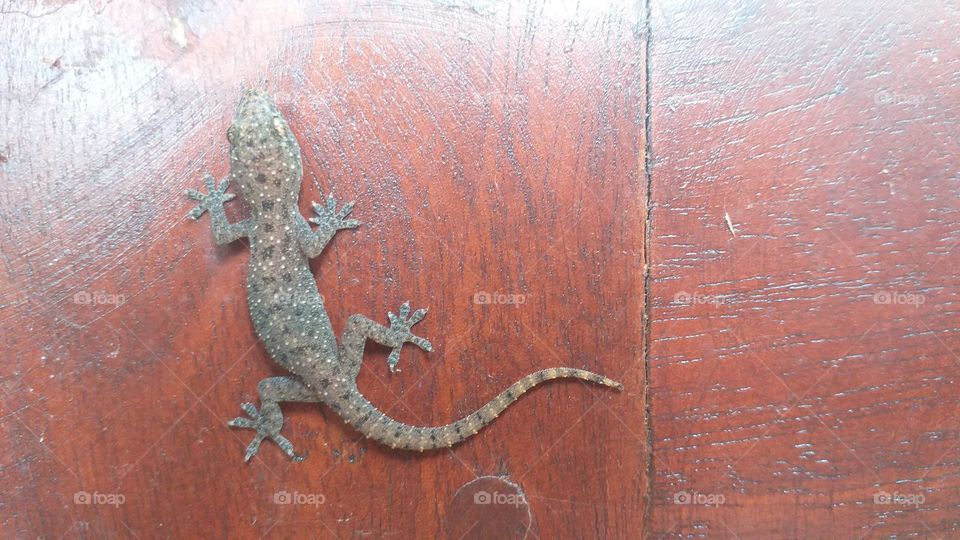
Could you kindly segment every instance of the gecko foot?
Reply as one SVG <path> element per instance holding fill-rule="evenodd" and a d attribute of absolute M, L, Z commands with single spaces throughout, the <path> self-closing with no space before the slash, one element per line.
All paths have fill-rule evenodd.
<path fill-rule="evenodd" d="M 217 187 L 213 176 L 208 173 L 204 178 L 208 193 L 204 194 L 198 191 L 189 189 L 184 192 L 188 197 L 201 203 L 190 212 L 189 216 L 195 220 L 199 219 L 205 212 L 217 206 L 222 207 L 224 203 L 233 199 L 235 194 L 225 192 L 229 185 L 229 178 L 225 178 Z"/>
<path fill-rule="evenodd" d="M 400 351 L 404 343 L 409 342 L 428 352 L 432 352 L 432 346 L 429 341 L 413 334 L 411 330 L 412 326 L 421 321 L 427 313 L 427 309 L 423 308 L 416 310 L 411 315 L 409 302 L 405 302 L 399 309 L 397 315 L 389 311 L 388 316 L 390 323 L 389 331 L 398 337 L 399 344 L 393 348 L 388 358 L 388 365 L 391 372 L 396 372 L 396 367 L 399 362 Z"/>
<path fill-rule="evenodd" d="M 257 434 L 247 448 L 243 461 L 248 462 L 259 450 L 261 442 L 266 438 L 271 438 L 293 461 L 302 461 L 304 458 L 295 454 L 292 443 L 279 433 L 283 423 L 282 415 L 278 404 L 274 402 L 263 403 L 260 411 L 251 403 L 244 403 L 240 406 L 251 418 L 239 417 L 227 422 L 227 426 L 251 429 L 255 429 Z"/>
<path fill-rule="evenodd" d="M 337 207 L 338 202 L 331 192 L 327 197 L 325 206 L 313 201 L 312 206 L 316 217 L 309 218 L 310 222 L 317 224 L 320 229 L 325 232 L 334 233 L 339 230 L 358 227 L 361 223 L 357 220 L 347 218 L 354 206 L 354 202 L 349 202 L 343 205 L 338 212 Z"/>

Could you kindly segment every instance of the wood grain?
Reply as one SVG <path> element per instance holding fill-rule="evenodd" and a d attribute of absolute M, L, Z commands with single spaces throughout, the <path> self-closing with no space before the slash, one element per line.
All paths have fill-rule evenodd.
<path fill-rule="evenodd" d="M 726 538 L 957 537 L 959 407 L 956 248 L 960 240 L 958 97 L 960 11 L 955 4 L 800 1 L 601 3 L 374 2 L 362 5 L 264 2 L 123 3 L 93 1 L 0 3 L 0 41 L 8 51 L 0 75 L 0 419 L 0 533 L 13 537 L 619 538 L 692 536 Z M 206 222 L 190 223 L 183 189 L 200 186 L 202 173 L 227 174 L 225 129 L 242 86 L 267 88 L 279 101 L 304 148 L 303 208 L 333 188 L 340 199 L 356 199 L 361 228 L 340 235 L 312 267 L 338 330 L 352 312 L 383 320 L 405 300 L 431 309 L 419 329 L 437 348 L 432 355 L 405 349 L 399 374 L 388 374 L 384 349 L 370 346 L 359 384 L 373 402 L 406 423 L 441 424 L 477 407 L 520 376 L 545 366 L 568 365 L 600 371 L 625 382 L 622 395 L 574 382 L 552 384 L 527 395 L 478 437 L 452 451 L 413 456 L 365 443 L 327 409 L 289 404 L 285 433 L 309 459 L 292 464 L 270 445 L 248 466 L 240 460 L 249 435 L 225 427 L 264 376 L 278 373 L 253 336 L 244 300 L 245 247 L 215 248 Z"/>
<path fill-rule="evenodd" d="M 957 513 L 958 418 L 958 249 L 960 226 L 958 122 L 960 13 L 955 3 L 792 2 L 654 2 L 651 45 L 652 177 L 650 375 L 655 478 L 651 535 L 663 537 L 769 538 L 956 537 L 960 528 Z"/>
<path fill-rule="evenodd" d="M 530 507 L 528 538 L 634 538 L 643 528 L 648 490 L 642 328 L 645 183 L 642 170 L 644 82 L 643 12 L 631 3 L 603 4 L 414 2 L 316 6 L 306 2 L 205 2 L 127 3 L 94 1 L 0 3 L 0 43 L 4 44 L 0 105 L 0 320 L 3 324 L 0 425 L 0 530 L 8 537 L 430 538 L 471 529 L 459 520 L 486 518 L 483 530 L 506 530 L 519 513 L 494 507 L 458 513 L 454 495 L 480 476 L 501 476 L 522 490 Z M 354 312 L 382 320 L 405 300 L 431 309 L 418 331 L 435 344 L 432 355 L 405 349 L 397 375 L 386 371 L 386 351 L 371 347 L 359 383 L 373 402 L 406 423 L 445 423 L 481 405 L 522 375 L 547 366 L 568 365 L 603 372 L 626 384 L 621 395 L 577 382 L 553 383 L 526 396 L 478 437 L 451 451 L 416 456 L 369 445 L 328 410 L 308 405 L 287 406 L 286 434 L 309 459 L 293 464 L 270 445 L 248 466 L 241 459 L 249 434 L 225 427 L 264 376 L 278 373 L 254 338 L 244 300 L 245 248 L 215 248 L 207 222 L 191 223 L 183 189 L 201 186 L 202 173 L 227 174 L 226 130 L 242 86 L 262 87 L 273 93 L 302 143 L 305 167 L 303 207 L 331 189 L 343 200 L 356 199 L 361 229 L 341 234 L 313 266 L 336 329 Z M 483 292 L 500 295 L 495 303 L 476 302 Z"/>

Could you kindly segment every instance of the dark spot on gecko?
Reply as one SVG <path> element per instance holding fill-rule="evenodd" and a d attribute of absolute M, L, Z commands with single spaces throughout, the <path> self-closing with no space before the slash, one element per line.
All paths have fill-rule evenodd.
<path fill-rule="evenodd" d="M 538 382 L 541 382 L 545 380 L 546 378 L 546 373 L 542 371 L 539 374 L 538 372 L 537 378 Z"/>
<path fill-rule="evenodd" d="M 265 232 L 271 232 L 275 229 L 273 224 L 268 222 L 263 224 L 262 227 Z"/>
<path fill-rule="evenodd" d="M 264 211 L 270 211 L 273 209 L 273 205 L 274 205 L 273 201 L 268 201 L 264 200 L 266 201 L 262 201 L 261 206 Z"/>
<path fill-rule="evenodd" d="M 266 183 L 267 179 L 265 174 L 263 173 L 258 173 L 256 177 L 256 181 L 259 183 Z"/>

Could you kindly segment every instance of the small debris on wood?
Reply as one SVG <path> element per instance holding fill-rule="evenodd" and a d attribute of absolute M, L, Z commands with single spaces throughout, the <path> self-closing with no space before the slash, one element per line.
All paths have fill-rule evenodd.
<path fill-rule="evenodd" d="M 737 235 L 735 227 L 729 215 L 729 213 L 725 212 L 725 221 L 729 230 L 735 239 Z"/>

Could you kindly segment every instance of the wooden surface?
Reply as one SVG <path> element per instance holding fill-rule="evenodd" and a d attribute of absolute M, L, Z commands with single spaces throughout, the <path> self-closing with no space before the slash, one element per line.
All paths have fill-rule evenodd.
<path fill-rule="evenodd" d="M 0 396 L 0 533 L 16 538 L 639 538 L 951 538 L 960 536 L 957 281 L 960 235 L 960 7 L 955 3 L 783 2 L 517 3 L 455 2 L 336 4 L 245 2 L 113 3 L 89 2 L 0 2 L 0 41 L 8 51 L 0 71 Z M 431 355 L 405 348 L 400 373 L 387 373 L 385 350 L 370 345 L 359 382 L 372 401 L 405 422 L 437 424 L 467 413 L 531 370 L 562 364 L 602 371 L 626 384 L 621 395 L 571 381 L 533 390 L 477 437 L 451 451 L 415 456 L 368 444 L 323 406 L 287 404 L 285 433 L 309 459 L 292 464 L 270 443 L 246 466 L 240 460 L 250 434 L 225 428 L 264 376 L 279 373 L 253 335 L 244 300 L 246 249 L 214 247 L 207 222 L 191 223 L 183 189 L 200 186 L 202 173 L 227 174 L 225 129 L 242 86 L 264 87 L 277 97 L 304 149 L 303 207 L 332 188 L 341 199 L 356 199 L 361 228 L 341 234 L 312 266 L 337 330 L 353 312 L 382 320 L 406 299 L 431 311 L 418 329 L 436 345 Z"/>
<path fill-rule="evenodd" d="M 4 57 L 0 183 L 3 349 L 0 529 L 5 537 L 480 538 L 631 537 L 642 528 L 647 494 L 642 329 L 645 183 L 642 169 L 644 81 L 642 14 L 630 3 L 599 8 L 521 2 L 510 5 L 438 3 L 318 7 L 284 2 L 3 3 L 0 39 L 14 54 Z M 380 320 L 406 300 L 431 311 L 416 329 L 436 346 L 432 355 L 405 348 L 399 373 L 388 374 L 385 350 L 371 346 L 358 383 L 370 400 L 405 423 L 443 424 L 471 412 L 526 373 L 559 364 L 595 370 L 624 381 L 621 394 L 578 382 L 560 382 L 532 391 L 479 436 L 452 451 L 410 455 L 364 442 L 331 411 L 315 405 L 287 405 L 286 435 L 308 459 L 294 464 L 270 443 L 246 466 L 241 457 L 251 434 L 226 428 L 263 377 L 280 373 L 254 338 L 245 302 L 246 249 L 215 247 L 207 220 L 191 222 L 183 189 L 201 187 L 203 173 L 227 174 L 226 129 L 244 85 L 266 88 L 279 102 L 304 149 L 303 208 L 332 188 L 344 200 L 356 199 L 361 229 L 340 234 L 313 267 L 336 329 L 354 312 Z M 243 216 L 242 205 L 232 204 L 231 217 Z M 485 485 L 490 498 L 473 500 Z"/>
<path fill-rule="evenodd" d="M 958 279 L 960 228 L 960 150 L 958 146 L 960 13 L 957 3 L 917 2 L 765 2 L 657 3 L 652 11 L 651 86 L 653 166 L 652 171 L 650 384 L 655 468 L 651 535 L 664 537 L 765 538 L 956 538 L 960 533 L 958 483 Z M 884 505 L 883 493 L 901 496 Z"/>

